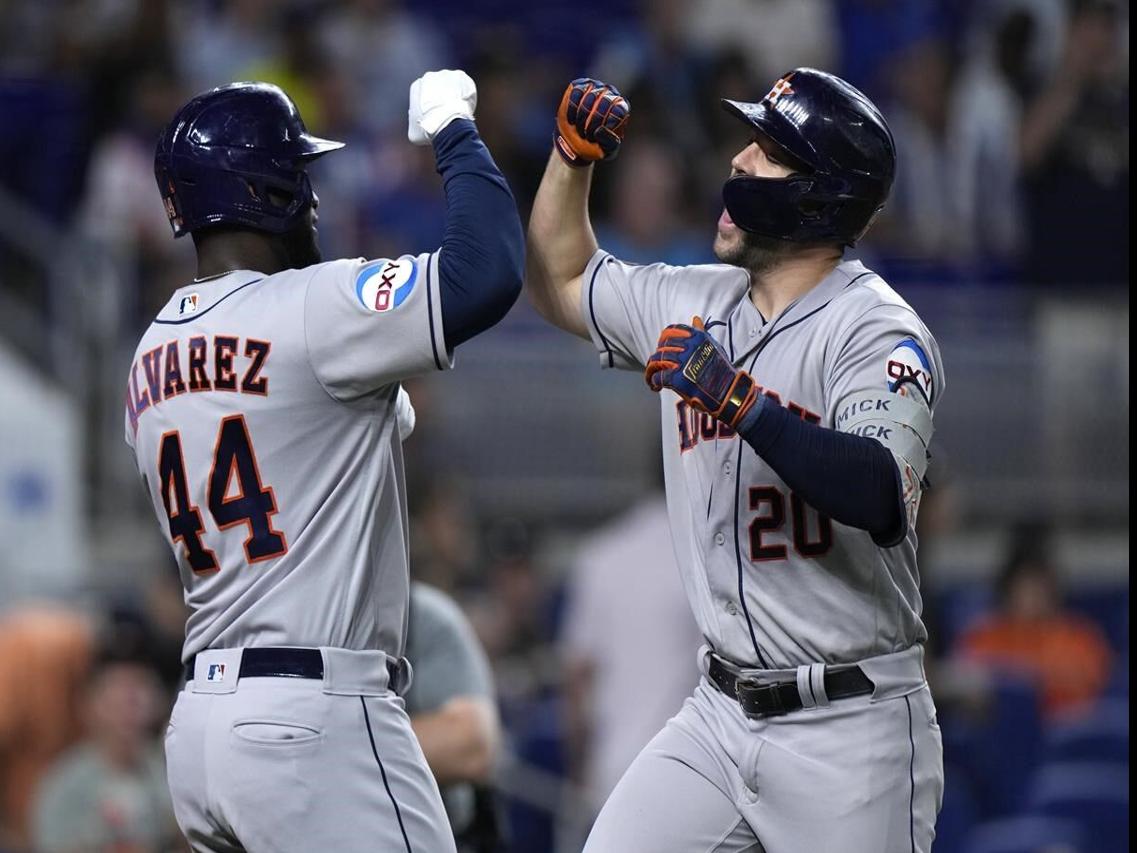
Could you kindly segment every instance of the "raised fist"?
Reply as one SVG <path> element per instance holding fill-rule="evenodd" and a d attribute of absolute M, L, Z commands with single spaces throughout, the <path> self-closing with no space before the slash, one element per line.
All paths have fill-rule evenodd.
<path fill-rule="evenodd" d="M 554 141 L 556 150 L 569 165 L 582 166 L 600 160 L 611 160 L 617 155 L 630 113 L 630 106 L 614 86 L 589 78 L 580 78 L 573 81 L 566 89 L 558 108 Z"/>
<path fill-rule="evenodd" d="M 476 87 L 473 80 L 462 70 L 441 70 L 428 72 L 411 84 L 409 95 L 408 124 L 408 140 L 417 145 L 426 145 L 433 141 L 434 136 L 452 121 L 459 118 L 473 119 L 477 98 Z"/>

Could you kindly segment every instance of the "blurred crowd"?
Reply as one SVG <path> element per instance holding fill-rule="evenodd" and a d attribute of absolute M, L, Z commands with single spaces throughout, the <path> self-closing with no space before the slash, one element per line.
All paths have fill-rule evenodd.
<path fill-rule="evenodd" d="M 0 183 L 56 222 L 82 231 L 137 271 L 139 319 L 147 315 L 189 265 L 189 246 L 172 243 L 152 181 L 152 151 L 157 134 L 179 103 L 196 92 L 237 79 L 269 79 L 293 95 L 312 132 L 348 141 L 349 149 L 312 169 L 321 201 L 322 238 L 326 257 L 418 252 L 438 245 L 443 208 L 429 155 L 404 140 L 408 82 L 430 68 L 461 66 L 479 83 L 479 128 L 525 209 L 549 150 L 551 115 L 567 80 L 587 74 L 614 83 L 629 97 L 634 115 L 625 153 L 597 189 L 602 243 L 631 260 L 707 261 L 710 229 L 720 207 L 718 191 L 743 131 L 718 108 L 718 97 L 758 100 L 782 72 L 803 64 L 835 71 L 860 87 L 882 107 L 897 137 L 901 161 L 893 199 L 861 251 L 894 280 L 948 281 L 1117 282 L 1128 278 L 1128 4 L 1114 0 L 726 0 L 611 0 L 602 4 L 503 0 L 471 4 L 448 0 L 419 5 L 390 0 L 12 0 L 0 7 Z"/>
<path fill-rule="evenodd" d="M 161 128 L 189 95 L 236 79 L 277 82 L 296 100 L 311 132 L 348 142 L 346 150 L 313 165 L 325 257 L 386 256 L 430 250 L 441 241 L 445 209 L 430 153 L 405 142 L 408 83 L 430 68 L 463 67 L 478 82 L 478 125 L 526 215 L 550 148 L 553 111 L 568 80 L 589 75 L 616 84 L 633 105 L 628 141 L 593 195 L 599 243 L 628 261 L 706 262 L 720 188 L 745 130 L 719 108 L 718 97 L 757 101 L 781 73 L 801 64 L 836 71 L 880 104 L 896 136 L 901 161 L 892 199 L 858 253 L 893 282 L 1051 286 L 1072 282 L 1128 287 L 1128 3 L 1104 0 L 621 0 L 590 2 L 318 0 L 10 0 L 0 5 L 0 190 L 112 259 L 133 284 L 129 326 L 141 329 L 174 288 L 194 275 L 190 241 L 173 241 L 153 179 L 153 146 Z M 569 779 L 582 827 L 641 744 L 673 713 L 693 682 L 698 638 L 678 582 L 658 496 L 652 495 L 596 533 L 484 515 L 432 450 L 429 387 L 411 388 L 423 428 L 407 442 L 414 574 L 459 601 L 490 660 L 507 750 L 535 774 L 527 792 L 501 775 L 504 851 L 574 850 L 547 812 L 559 803 L 538 781 Z M 79 609 L 0 607 L 0 851 L 155 851 L 180 849 L 158 763 L 163 719 L 179 679 L 180 591 L 171 566 L 150 589 Z M 977 805 L 971 820 L 1014 813 L 1021 803 L 1004 790 L 991 792 L 992 768 L 968 762 L 1001 731 L 1004 696 L 1027 697 L 1011 724 L 1035 733 L 1014 768 L 1026 774 L 1043 760 L 1045 733 L 1096 713 L 1113 697 L 1128 699 L 1127 592 L 1068 607 L 1042 533 L 1006 531 L 1007 560 L 994 589 L 981 584 L 947 595 L 926 584 L 936 694 L 944 715 L 946 755 Z M 0 284 L 50 311 L 44 283 L 24 261 L 0 248 Z M 930 502 L 921 517 L 943 518 Z"/>

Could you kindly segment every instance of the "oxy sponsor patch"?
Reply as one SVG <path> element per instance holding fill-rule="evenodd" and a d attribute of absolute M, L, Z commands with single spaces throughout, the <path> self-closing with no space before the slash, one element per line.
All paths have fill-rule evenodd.
<path fill-rule="evenodd" d="M 356 293 L 362 305 L 369 310 L 379 313 L 384 313 L 395 309 L 404 303 L 414 288 L 417 278 L 417 267 L 412 259 L 405 258 L 396 260 L 381 259 L 365 265 L 357 275 L 355 286 Z"/>
<path fill-rule="evenodd" d="M 919 389 L 928 405 L 935 399 L 935 382 L 930 362 L 920 345 L 914 339 L 908 338 L 898 343 L 888 356 L 886 370 L 889 390 L 902 394 L 909 394 L 914 389 Z"/>

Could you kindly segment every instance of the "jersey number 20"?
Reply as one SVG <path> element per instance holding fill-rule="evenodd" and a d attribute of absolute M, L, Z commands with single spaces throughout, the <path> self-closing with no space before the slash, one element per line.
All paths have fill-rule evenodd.
<path fill-rule="evenodd" d="M 274 492 L 271 487 L 262 484 L 256 458 L 243 414 L 223 418 L 218 430 L 212 466 L 207 483 L 207 506 L 218 528 L 223 531 L 237 524 L 245 524 L 249 533 L 243 545 L 248 562 L 253 563 L 280 556 L 288 550 L 284 535 L 272 527 L 271 518 L 277 511 Z M 180 435 L 176 430 L 163 434 L 159 449 L 159 483 L 172 541 L 184 543 L 190 566 L 196 574 L 209 573 L 219 568 L 215 553 L 201 541 L 205 528 L 200 510 L 190 499 Z M 235 477 L 237 492 L 230 497 L 230 487 Z"/>

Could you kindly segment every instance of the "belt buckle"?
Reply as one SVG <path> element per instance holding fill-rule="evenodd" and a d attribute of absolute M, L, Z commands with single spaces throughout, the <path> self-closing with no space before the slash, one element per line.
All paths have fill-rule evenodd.
<path fill-rule="evenodd" d="M 743 710 L 746 715 L 754 719 L 761 719 L 784 715 L 789 712 L 783 702 L 777 683 L 769 684 L 762 684 L 752 678 L 739 679 L 736 683 L 740 705 L 742 703 L 744 689 L 747 695 L 747 699 L 751 701 L 757 700 L 763 704 L 771 706 L 769 710 L 764 709 L 754 713 L 749 713 L 743 704 Z"/>

